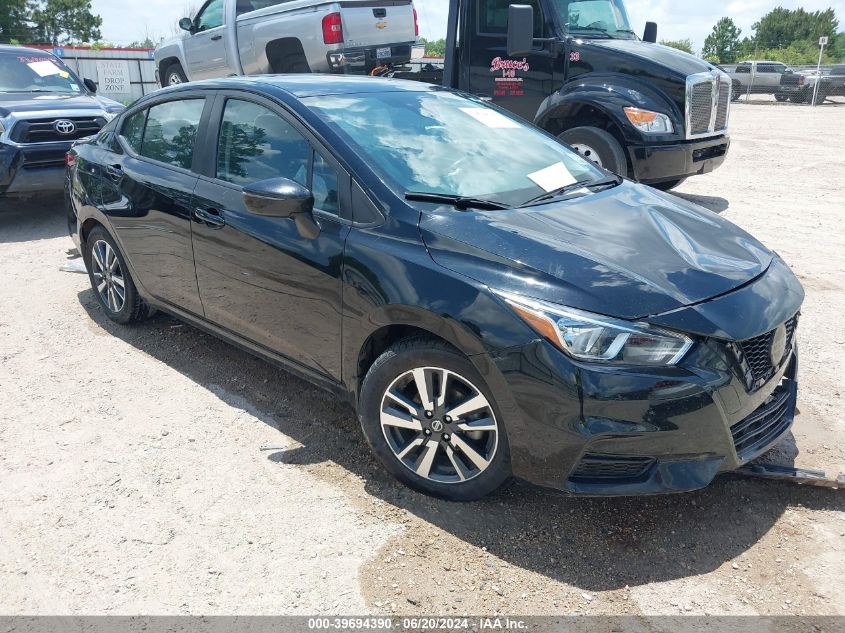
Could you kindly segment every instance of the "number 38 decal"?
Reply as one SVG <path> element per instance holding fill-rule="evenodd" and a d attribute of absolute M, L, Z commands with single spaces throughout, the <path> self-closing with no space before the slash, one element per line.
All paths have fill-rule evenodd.
<path fill-rule="evenodd" d="M 574 51 L 575 52 L 571 52 L 569 58 L 570 62 L 579 62 L 581 58 L 580 52 Z"/>

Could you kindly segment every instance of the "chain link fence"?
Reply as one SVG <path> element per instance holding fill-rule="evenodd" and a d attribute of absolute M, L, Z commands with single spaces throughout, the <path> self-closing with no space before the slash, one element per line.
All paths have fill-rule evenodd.
<path fill-rule="evenodd" d="M 768 61 L 751 61 L 733 65 L 724 65 L 720 67 L 731 76 L 732 84 L 732 98 L 735 103 L 774 103 L 826 107 L 845 106 L 845 64 L 823 65 L 819 70 L 816 65 L 808 66 L 799 65 L 791 66 L 778 62 Z"/>

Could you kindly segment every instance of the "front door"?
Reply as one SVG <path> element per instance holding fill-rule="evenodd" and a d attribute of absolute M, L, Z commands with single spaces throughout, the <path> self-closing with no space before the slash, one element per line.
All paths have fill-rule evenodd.
<path fill-rule="evenodd" d="M 194 191 L 199 177 L 191 171 L 194 160 L 194 147 L 207 99 L 200 97 L 186 97 L 153 105 L 129 116 L 122 125 L 118 150 L 101 159 L 104 166 L 102 195 L 98 206 L 107 215 L 141 285 L 155 298 L 200 316 L 203 312 L 196 281 L 191 240 L 191 225 Z"/>
<path fill-rule="evenodd" d="M 341 276 L 344 247 L 349 230 L 349 176 L 321 150 L 316 151 L 301 129 L 269 103 L 221 96 L 215 109 L 219 133 L 211 151 L 216 153 L 213 177 L 201 177 L 196 190 L 195 208 L 199 211 L 194 223 L 193 240 L 198 284 L 208 320 L 277 353 L 338 380 L 340 376 L 342 304 Z M 322 230 L 316 240 L 301 236 L 293 220 L 252 215 L 244 205 L 242 187 L 251 183 L 282 176 L 311 188 L 315 198 L 315 216 Z"/>
<path fill-rule="evenodd" d="M 529 55 L 511 59 L 507 53 L 508 9 L 513 0 L 475 0 L 470 3 L 469 22 L 472 32 L 469 56 L 470 69 L 469 92 L 491 100 L 497 104 L 532 122 L 543 100 L 552 92 L 552 58 L 546 51 L 539 48 Z M 549 37 L 552 32 L 551 22 L 547 23 L 538 0 L 527 0 L 519 4 L 530 4 L 534 7 L 535 29 L 535 38 Z"/>
<path fill-rule="evenodd" d="M 201 80 L 211 78 L 225 77 L 230 74 L 226 45 L 224 11 L 224 0 L 209 0 L 203 7 L 194 21 L 194 30 L 184 41 L 185 55 L 188 66 L 187 70 L 191 80 Z"/>

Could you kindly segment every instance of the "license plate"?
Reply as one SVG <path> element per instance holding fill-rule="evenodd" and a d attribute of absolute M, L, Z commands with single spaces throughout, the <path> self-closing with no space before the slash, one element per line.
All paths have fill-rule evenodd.
<path fill-rule="evenodd" d="M 391 47 L 386 47 L 382 48 L 377 48 L 376 55 L 377 59 L 382 59 L 391 57 L 392 53 Z"/>

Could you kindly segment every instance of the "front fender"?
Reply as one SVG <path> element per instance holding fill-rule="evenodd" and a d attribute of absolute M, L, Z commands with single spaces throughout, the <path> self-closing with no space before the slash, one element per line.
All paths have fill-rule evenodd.
<path fill-rule="evenodd" d="M 675 129 L 674 134 L 648 135 L 649 142 L 676 142 L 684 137 L 684 114 L 672 99 L 649 84 L 632 77 L 615 74 L 592 74 L 588 76 L 579 76 L 545 99 L 538 110 L 534 123 L 545 129 L 554 129 L 554 122 L 568 119 L 577 121 L 586 111 L 594 110 L 602 114 L 618 128 L 627 144 L 643 143 L 643 135 L 628 120 L 624 112 L 624 107 L 635 107 L 662 113 L 668 115 Z"/>

